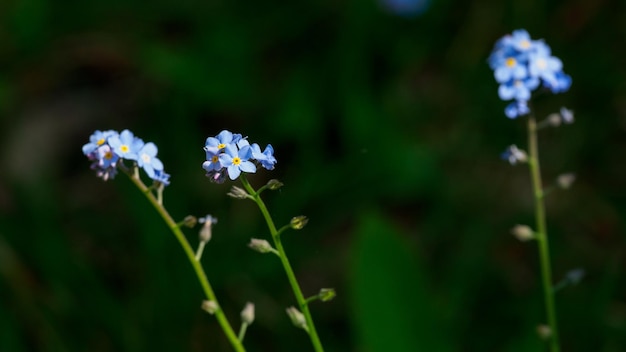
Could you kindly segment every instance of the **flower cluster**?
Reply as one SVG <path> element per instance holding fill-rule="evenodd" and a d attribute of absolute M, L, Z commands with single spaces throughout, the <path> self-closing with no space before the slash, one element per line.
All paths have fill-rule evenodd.
<path fill-rule="evenodd" d="M 551 55 L 551 48 L 541 40 L 532 40 L 526 30 L 520 29 L 498 40 L 488 60 L 489 65 L 493 69 L 496 81 L 500 84 L 498 92 L 500 98 L 505 101 L 515 100 L 505 108 L 506 117 L 513 118 L 530 113 L 529 108 L 527 104 L 533 90 L 537 89 L 541 84 L 554 94 L 567 91 L 571 85 L 571 77 L 562 71 L 562 63 L 560 59 Z"/>
<path fill-rule="evenodd" d="M 202 165 L 211 181 L 217 183 L 223 183 L 227 174 L 230 179 L 234 180 L 238 178 L 242 172 L 251 173 L 255 173 L 258 164 L 268 170 L 273 170 L 276 162 L 272 146 L 268 144 L 262 152 L 259 145 L 255 143 L 250 144 L 247 139 L 240 134 L 234 134 L 228 130 L 223 130 L 216 136 L 207 138 L 204 149 L 206 153 L 206 160 Z"/>
<path fill-rule="evenodd" d="M 124 130 L 120 133 L 113 130 L 106 131 L 95 131 L 90 137 L 89 142 L 82 147 L 83 152 L 89 159 L 93 161 L 91 168 L 96 170 L 98 176 L 106 180 L 114 178 L 117 173 L 119 167 L 125 167 L 122 160 L 130 160 L 136 163 L 138 167 L 142 168 L 150 178 L 165 185 L 169 185 L 169 179 L 170 175 L 164 172 L 162 162 L 156 157 L 157 153 L 157 148 L 155 144 L 151 142 L 146 143 L 141 139 L 137 137 L 129 130 Z"/>

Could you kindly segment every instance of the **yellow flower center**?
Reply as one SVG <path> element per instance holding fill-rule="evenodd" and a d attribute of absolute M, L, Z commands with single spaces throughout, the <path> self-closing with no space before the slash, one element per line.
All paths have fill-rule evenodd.
<path fill-rule="evenodd" d="M 127 153 L 128 152 L 130 148 L 126 145 L 122 145 L 121 144 L 120 149 L 123 153 Z"/>
<path fill-rule="evenodd" d="M 99 146 L 105 143 L 105 139 L 103 138 L 102 138 L 97 141 L 97 145 Z"/>
<path fill-rule="evenodd" d="M 242 160 L 238 157 L 236 157 L 232 159 L 232 163 L 237 166 L 241 164 Z"/>
<path fill-rule="evenodd" d="M 213 155 L 215 156 L 212 156 L 211 160 L 213 163 L 217 163 L 219 161 L 219 157 L 217 155 Z"/>
<path fill-rule="evenodd" d="M 507 67 L 512 67 L 516 65 L 516 62 L 515 58 L 510 57 L 508 58 L 507 58 L 505 63 Z"/>
<path fill-rule="evenodd" d="M 220 143 L 217 147 L 218 149 L 222 149 L 225 148 L 226 145 L 222 143 Z"/>
<path fill-rule="evenodd" d="M 104 158 L 107 159 L 112 159 L 113 157 L 113 153 L 110 151 L 109 151 L 105 153 Z"/>

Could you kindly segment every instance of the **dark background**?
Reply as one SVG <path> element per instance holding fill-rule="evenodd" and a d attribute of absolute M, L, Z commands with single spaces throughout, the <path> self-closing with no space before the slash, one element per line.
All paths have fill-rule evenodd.
<path fill-rule="evenodd" d="M 540 144 L 544 181 L 549 184 L 559 173 L 574 171 L 579 178 L 572 190 L 555 192 L 546 201 L 555 282 L 573 268 L 585 268 L 584 282 L 559 292 L 556 298 L 563 351 L 626 351 L 626 302 L 624 218 L 626 214 L 626 62 L 624 58 L 626 7 L 623 1 L 432 0 L 420 15 L 396 15 L 374 0 L 335 1 L 82 1 L 4 0 L 0 10 L 0 351 L 230 351 L 230 347 L 215 319 L 199 309 L 203 294 L 181 249 L 160 218 L 124 175 L 106 183 L 95 177 L 80 149 L 95 129 L 130 129 L 143 140 L 155 142 L 172 182 L 165 192 L 165 205 L 175 218 L 209 213 L 219 219 L 202 261 L 227 315 L 236 327 L 245 301 L 256 302 L 257 316 L 244 341 L 250 351 L 305 351 L 311 349 L 305 333 L 292 327 L 283 310 L 295 303 L 279 262 L 245 247 L 251 237 L 268 238 L 264 221 L 252 202 L 234 200 L 224 196 L 233 183 L 211 184 L 201 168 L 204 140 L 225 128 L 249 136 L 251 141 L 274 146 L 278 164 L 273 172 L 262 170 L 248 179 L 257 187 L 274 177 L 286 183 L 280 191 L 263 195 L 278 225 L 301 213 L 311 218 L 304 231 L 284 233 L 284 242 L 306 296 L 323 287 L 335 287 L 339 296 L 333 301 L 310 306 L 327 351 L 542 351 L 535 329 L 544 319 L 536 243 L 520 243 L 508 233 L 512 225 L 534 223 L 527 167 L 509 165 L 498 156 L 510 143 L 525 146 L 525 119 L 507 120 L 486 60 L 495 40 L 517 28 L 526 28 L 534 39 L 544 38 L 574 80 L 569 93 L 541 96 L 534 103 L 539 118 L 566 106 L 576 111 L 576 124 L 541 131 Z M 185 231 L 195 247 L 197 229 Z"/>

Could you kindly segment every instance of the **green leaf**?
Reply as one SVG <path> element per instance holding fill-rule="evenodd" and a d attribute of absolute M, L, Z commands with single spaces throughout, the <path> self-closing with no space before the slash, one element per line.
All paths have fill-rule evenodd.
<path fill-rule="evenodd" d="M 448 351 L 452 350 L 434 311 L 434 304 L 424 272 L 411 248 L 410 243 L 387 221 L 376 212 L 367 212 L 361 215 L 356 235 L 356 241 L 351 260 L 352 267 L 351 300 L 353 307 L 353 323 L 355 327 L 359 349 L 363 349 L 371 352 L 384 351 Z"/>

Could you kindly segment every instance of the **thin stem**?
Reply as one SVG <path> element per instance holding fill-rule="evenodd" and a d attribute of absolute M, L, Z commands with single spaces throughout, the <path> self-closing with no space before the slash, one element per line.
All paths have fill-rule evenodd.
<path fill-rule="evenodd" d="M 203 269 L 199 261 L 195 257 L 194 253 L 189 243 L 177 224 L 172 218 L 167 211 L 155 196 L 149 190 L 143 183 L 136 174 L 128 174 L 131 180 L 142 192 L 158 212 L 179 242 L 192 266 L 199 281 L 208 300 L 213 301 L 219 305 L 217 298 Z M 221 326 L 226 336 L 230 342 L 234 350 L 238 352 L 244 352 L 245 349 L 237 337 L 228 320 L 220 307 L 215 313 L 216 318 Z"/>
<path fill-rule="evenodd" d="M 238 337 L 239 341 L 243 342 L 244 337 L 247 330 L 248 325 L 246 322 L 242 322 L 239 332 Z"/>
<path fill-rule="evenodd" d="M 308 332 L 310 339 L 315 351 L 320 352 L 324 351 L 320 340 L 316 331 L 312 316 L 305 298 L 298 283 L 285 251 L 279 234 L 268 210 L 260 196 L 254 189 L 242 174 L 240 178 L 243 185 L 246 189 L 253 197 L 265 219 L 271 234 L 275 246 L 279 254 L 280 259 L 295 297 L 302 312 L 304 314 L 308 329 Z"/>
<path fill-rule="evenodd" d="M 198 261 L 200 260 L 206 243 L 205 241 L 200 241 L 195 255 L 195 260 Z"/>
<path fill-rule="evenodd" d="M 548 323 L 551 332 L 550 337 L 550 351 L 555 352 L 560 352 L 554 296 L 554 292 L 552 288 L 552 283 L 550 257 L 548 238 L 546 227 L 545 211 L 543 199 L 544 194 L 542 186 L 538 148 L 537 135 L 537 125 L 534 116 L 531 115 L 528 120 L 529 165 L 535 203 L 536 232 L 540 255 L 540 262 L 542 278 L 545 306 Z"/>

